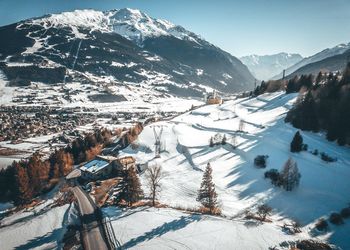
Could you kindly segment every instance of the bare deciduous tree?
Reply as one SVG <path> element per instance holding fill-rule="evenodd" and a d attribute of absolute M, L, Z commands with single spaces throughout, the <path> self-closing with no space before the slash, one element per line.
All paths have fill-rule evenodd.
<path fill-rule="evenodd" d="M 150 191 L 152 201 L 152 205 L 155 206 L 155 202 L 159 193 L 160 193 L 161 186 L 160 183 L 161 179 L 164 177 L 161 166 L 155 165 L 150 167 L 146 170 L 146 171 L 145 175 L 148 183 L 148 187 Z"/>
<path fill-rule="evenodd" d="M 265 221 L 266 217 L 271 214 L 272 208 L 265 204 L 261 205 L 258 208 L 257 214 L 258 214 L 261 220 L 261 221 Z"/>

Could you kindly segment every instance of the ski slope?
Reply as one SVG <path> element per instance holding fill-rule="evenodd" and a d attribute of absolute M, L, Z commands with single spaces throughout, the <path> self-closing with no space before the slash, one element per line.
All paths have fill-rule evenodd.
<path fill-rule="evenodd" d="M 170 121 L 162 121 L 146 127 L 138 138 L 138 149 L 126 148 L 122 154 L 135 156 L 138 162 L 146 163 L 150 166 L 156 164 L 162 165 L 164 175 L 161 194 L 159 198 L 159 202 L 172 206 L 186 208 L 195 208 L 201 205 L 196 200 L 197 193 L 206 164 L 210 162 L 213 169 L 213 178 L 221 207 L 223 215 L 229 218 L 242 218 L 246 209 L 254 210 L 258 205 L 266 203 L 273 208 L 273 220 L 272 227 L 279 223 L 283 225 L 283 221 L 294 220 L 301 222 L 304 233 L 308 233 L 319 218 L 326 217 L 332 212 L 339 211 L 348 205 L 350 189 L 349 181 L 350 175 L 350 149 L 346 147 L 341 147 L 332 142 L 327 141 L 323 135 L 302 131 L 303 141 L 309 145 L 309 151 L 317 150 L 338 158 L 337 162 L 327 163 L 309 152 L 293 153 L 289 151 L 291 141 L 297 129 L 283 122 L 286 113 L 291 107 L 296 98 L 296 94 L 285 95 L 281 92 L 269 94 L 265 94 L 253 99 L 239 99 L 226 102 L 221 105 L 215 105 L 205 106 L 182 115 Z M 271 185 L 269 181 L 263 178 L 265 171 L 272 168 L 280 169 L 290 156 L 297 162 L 302 177 L 299 188 L 290 192 Z M 338 244 L 344 249 L 350 249 L 350 240 L 338 235 L 338 230 L 341 236 L 342 228 L 332 227 L 332 231 L 317 238 L 324 240 L 330 239 L 332 243 Z M 162 125 L 163 129 L 162 143 L 167 147 L 161 154 L 161 158 L 154 159 L 154 142 L 153 127 L 159 131 Z M 225 134 L 228 139 L 228 144 L 213 147 L 209 147 L 209 139 L 217 133 Z M 266 169 L 258 169 L 253 166 L 254 157 L 261 154 L 269 156 Z M 230 144 L 235 134 L 238 147 L 234 150 Z M 237 132 L 240 120 L 244 121 L 243 132 Z M 146 187 L 145 177 L 141 174 L 142 185 Z M 276 244 L 282 240 L 276 235 Z"/>

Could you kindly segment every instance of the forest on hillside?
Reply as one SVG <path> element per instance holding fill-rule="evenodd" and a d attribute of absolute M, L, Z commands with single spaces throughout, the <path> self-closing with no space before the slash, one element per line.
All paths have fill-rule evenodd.
<path fill-rule="evenodd" d="M 320 72 L 316 77 L 312 75 L 300 75 L 288 80 L 278 80 L 262 81 L 260 85 L 255 88 L 251 95 L 256 96 L 267 92 L 286 91 L 286 94 L 299 92 L 300 94 L 293 108 L 287 114 L 285 121 L 290 123 L 295 127 L 303 130 L 317 132 L 325 132 L 328 140 L 335 141 L 340 145 L 350 145 L 350 62 L 341 75 L 341 72 L 324 74 Z"/>
<path fill-rule="evenodd" d="M 337 141 L 339 145 L 350 145 L 350 63 L 349 63 L 342 75 L 333 74 L 331 73 L 326 76 L 319 74 L 311 85 L 307 86 L 307 91 L 301 94 L 293 108 L 288 112 L 285 121 L 291 123 L 294 127 L 314 132 L 325 131 L 328 140 L 333 141 Z M 298 87 L 291 79 L 287 85 L 287 90 L 292 89 L 295 91 L 299 91 Z"/>

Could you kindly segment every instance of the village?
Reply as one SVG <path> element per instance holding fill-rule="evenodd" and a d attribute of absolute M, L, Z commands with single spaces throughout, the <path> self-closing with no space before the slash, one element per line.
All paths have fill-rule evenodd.
<path fill-rule="evenodd" d="M 18 143 L 25 139 L 40 136 L 65 132 L 75 130 L 77 127 L 89 124 L 99 125 L 96 122 L 97 119 L 107 119 L 109 124 L 125 124 L 135 122 L 139 120 L 144 121 L 154 116 L 154 112 L 144 112 L 140 113 L 134 112 L 119 112 L 114 114 L 107 112 L 98 112 L 98 110 L 94 108 L 82 108 L 78 107 L 70 108 L 63 108 L 52 106 L 0 106 L 0 117 L 1 121 L 0 128 L 0 141 L 11 141 L 14 143 Z M 170 117 L 177 114 L 175 112 L 161 112 L 162 117 Z"/>

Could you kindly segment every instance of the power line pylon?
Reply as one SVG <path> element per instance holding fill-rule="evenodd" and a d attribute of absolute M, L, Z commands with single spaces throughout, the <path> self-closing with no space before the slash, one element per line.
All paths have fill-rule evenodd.
<path fill-rule="evenodd" d="M 163 130 L 163 126 L 160 126 L 160 130 L 158 133 L 155 126 L 153 126 L 153 130 L 155 139 L 155 158 L 159 158 L 160 157 L 161 147 L 162 146 L 161 143 L 161 138 Z"/>

